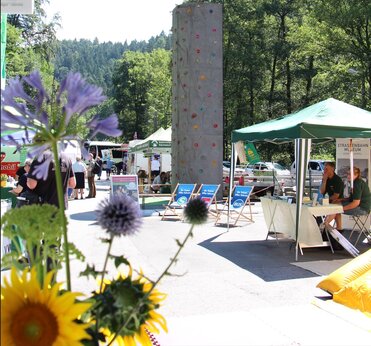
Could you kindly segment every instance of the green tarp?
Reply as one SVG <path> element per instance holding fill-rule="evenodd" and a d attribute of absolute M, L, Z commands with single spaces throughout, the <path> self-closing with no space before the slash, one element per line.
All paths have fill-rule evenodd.
<path fill-rule="evenodd" d="M 371 112 L 367 111 L 332 98 L 329 98 L 299 111 L 279 118 L 232 131 L 232 142 L 245 141 L 259 141 L 282 142 L 300 138 L 312 139 L 313 142 L 319 142 L 327 139 L 338 138 L 371 138 Z"/>
<path fill-rule="evenodd" d="M 130 149 L 130 153 L 141 152 L 167 153 L 171 153 L 171 128 L 164 130 L 161 126 L 161 128 L 151 135 Z"/>

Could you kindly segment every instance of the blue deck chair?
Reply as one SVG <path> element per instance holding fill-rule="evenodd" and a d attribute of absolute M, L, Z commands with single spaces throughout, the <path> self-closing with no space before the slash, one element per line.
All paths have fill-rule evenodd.
<path fill-rule="evenodd" d="M 209 214 L 210 215 L 214 217 L 217 217 L 218 213 L 216 196 L 218 191 L 220 187 L 220 184 L 202 184 L 196 194 L 196 197 L 201 199 L 202 200 L 206 203 Z"/>
<path fill-rule="evenodd" d="M 238 185 L 233 188 L 232 194 L 229 212 L 229 223 L 235 227 L 239 220 L 242 221 L 254 222 L 252 216 L 251 205 L 250 200 L 250 196 L 253 190 L 254 186 L 244 186 Z M 220 224 L 221 219 L 223 215 L 228 217 L 228 206 L 229 200 L 227 199 L 222 208 L 218 213 L 215 223 L 215 225 Z M 248 207 L 247 213 L 246 211 L 246 207 Z"/>
<path fill-rule="evenodd" d="M 192 198 L 197 184 L 182 184 L 178 183 L 173 193 L 172 194 L 168 204 L 165 208 L 164 214 L 162 216 L 161 220 L 165 220 L 166 218 L 177 219 L 182 219 L 183 209 L 187 205 L 188 201 Z"/>

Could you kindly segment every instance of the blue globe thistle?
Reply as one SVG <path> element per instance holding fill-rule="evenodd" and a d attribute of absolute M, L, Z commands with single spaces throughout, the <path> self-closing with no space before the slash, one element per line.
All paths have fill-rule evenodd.
<path fill-rule="evenodd" d="M 122 193 L 117 193 L 109 198 L 102 201 L 99 205 L 99 209 L 96 211 L 97 215 L 97 220 L 100 226 L 113 236 L 124 236 L 131 235 L 138 231 L 142 223 L 141 214 L 139 204 L 130 197 Z"/>
<path fill-rule="evenodd" d="M 194 224 L 201 224 L 206 222 L 208 217 L 208 210 L 207 205 L 202 199 L 198 198 L 195 198 L 190 200 L 184 210 L 185 218 L 189 223 Z"/>

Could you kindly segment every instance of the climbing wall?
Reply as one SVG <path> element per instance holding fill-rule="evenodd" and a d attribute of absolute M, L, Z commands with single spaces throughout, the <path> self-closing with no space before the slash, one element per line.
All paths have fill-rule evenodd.
<path fill-rule="evenodd" d="M 173 11 L 173 49 L 172 72 L 173 79 L 172 146 L 172 180 L 173 186 L 177 183 L 222 184 L 223 134 L 223 84 L 222 61 L 222 4 L 216 4 L 204 3 L 202 4 L 186 4 L 177 6 Z"/>

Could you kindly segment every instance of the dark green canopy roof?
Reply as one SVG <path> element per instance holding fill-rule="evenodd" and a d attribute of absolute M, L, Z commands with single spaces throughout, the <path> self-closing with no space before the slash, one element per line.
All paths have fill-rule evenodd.
<path fill-rule="evenodd" d="M 371 112 L 362 109 L 332 98 L 329 98 L 299 111 L 279 118 L 232 131 L 232 142 L 245 141 L 259 141 L 282 142 L 300 138 L 312 139 L 315 143 L 335 138 L 371 138 Z"/>

